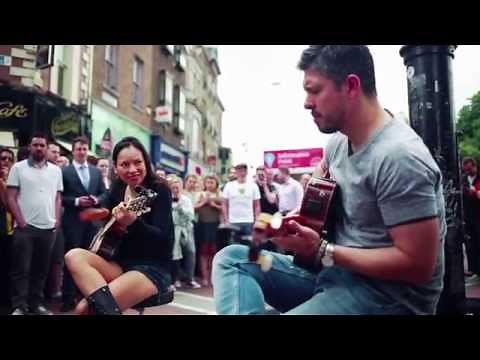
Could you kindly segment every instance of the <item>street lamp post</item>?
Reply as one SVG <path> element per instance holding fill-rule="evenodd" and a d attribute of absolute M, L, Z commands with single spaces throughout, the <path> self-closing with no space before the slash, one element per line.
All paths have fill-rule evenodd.
<path fill-rule="evenodd" d="M 446 211 L 447 233 L 445 241 L 445 265 L 444 288 L 436 311 L 440 314 L 465 314 L 465 288 L 462 245 L 464 236 L 463 225 L 462 197 L 453 104 L 453 91 L 451 71 L 451 61 L 454 57 L 456 46 L 440 45 L 426 45 L 412 46 L 408 45 L 401 48 L 400 53 L 407 68 L 408 96 L 410 119 L 410 123 L 413 128 L 422 138 L 442 171 Z"/>

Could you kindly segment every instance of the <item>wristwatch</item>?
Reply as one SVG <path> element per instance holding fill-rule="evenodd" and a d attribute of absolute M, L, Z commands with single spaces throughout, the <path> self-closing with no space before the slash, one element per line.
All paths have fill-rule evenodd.
<path fill-rule="evenodd" d="M 322 265 L 326 267 L 330 267 L 334 265 L 334 257 L 335 245 L 331 243 L 328 243 L 326 247 L 325 252 L 322 258 L 321 257 Z"/>

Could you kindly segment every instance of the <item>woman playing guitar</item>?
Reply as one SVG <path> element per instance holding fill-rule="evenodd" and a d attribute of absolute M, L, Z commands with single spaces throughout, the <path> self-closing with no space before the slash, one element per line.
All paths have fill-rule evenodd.
<path fill-rule="evenodd" d="M 149 156 L 141 143 L 135 137 L 126 137 L 116 144 L 112 157 L 114 170 L 118 178 L 112 184 L 110 193 L 104 205 L 111 211 L 116 220 L 116 228 L 113 232 L 118 238 L 120 244 L 113 258 L 109 261 L 93 252 L 79 248 L 70 250 L 65 257 L 66 264 L 78 288 L 85 298 L 79 302 L 75 310 L 78 315 L 92 312 L 99 314 L 121 314 L 123 310 L 127 309 L 158 293 L 165 292 L 171 284 L 170 267 L 173 244 L 173 230 L 171 196 L 167 185 L 152 172 Z M 135 190 L 139 186 L 152 190 L 158 194 L 149 206 L 151 211 L 140 216 L 126 208 L 125 204 L 137 195 Z"/>

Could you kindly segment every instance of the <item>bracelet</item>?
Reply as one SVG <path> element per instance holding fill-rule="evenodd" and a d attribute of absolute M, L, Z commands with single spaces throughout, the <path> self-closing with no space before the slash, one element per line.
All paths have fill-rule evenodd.
<path fill-rule="evenodd" d="M 321 261 L 325 254 L 326 250 L 326 249 L 329 244 L 327 241 L 322 239 L 319 247 L 314 261 L 314 265 L 315 269 L 317 269 L 321 268 Z"/>

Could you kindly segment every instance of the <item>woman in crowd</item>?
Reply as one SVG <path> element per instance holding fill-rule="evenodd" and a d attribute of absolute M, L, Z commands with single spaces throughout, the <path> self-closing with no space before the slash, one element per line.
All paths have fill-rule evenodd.
<path fill-rule="evenodd" d="M 102 176 L 102 179 L 105 185 L 105 187 L 108 191 L 110 189 L 112 181 L 111 182 L 110 173 L 110 167 L 109 160 L 105 158 L 100 158 L 97 163 L 96 165 L 98 169 L 99 169 Z"/>
<path fill-rule="evenodd" d="M 217 230 L 220 223 L 222 210 L 220 193 L 219 192 L 219 179 L 215 176 L 211 175 L 204 178 L 204 183 L 205 191 L 201 193 L 199 201 L 196 205 L 198 216 L 198 239 L 200 258 L 200 270 L 202 278 L 202 286 L 207 287 L 211 285 L 211 271 L 212 261 L 216 251 L 216 246 Z"/>
<path fill-rule="evenodd" d="M 0 305 L 10 306 L 10 298 L 8 293 L 9 283 L 9 277 L 8 277 L 10 265 L 10 249 L 13 232 L 13 217 L 7 205 L 7 195 L 6 197 L 7 188 L 6 184 L 10 170 L 14 164 L 15 158 L 13 151 L 7 148 L 0 148 Z"/>
<path fill-rule="evenodd" d="M 194 212 L 193 205 L 189 197 L 182 193 L 183 183 L 181 179 L 175 175 L 169 175 L 167 178 L 172 195 L 172 202 L 173 220 L 175 228 L 175 242 L 173 252 L 173 256 L 174 264 L 172 274 L 174 281 L 174 287 L 178 288 L 182 286 L 181 281 L 181 263 L 183 258 L 184 272 L 184 277 L 187 287 L 198 288 L 201 286 L 194 280 L 194 275 L 196 259 L 196 253 L 195 244 L 193 236 L 193 228 Z"/>

